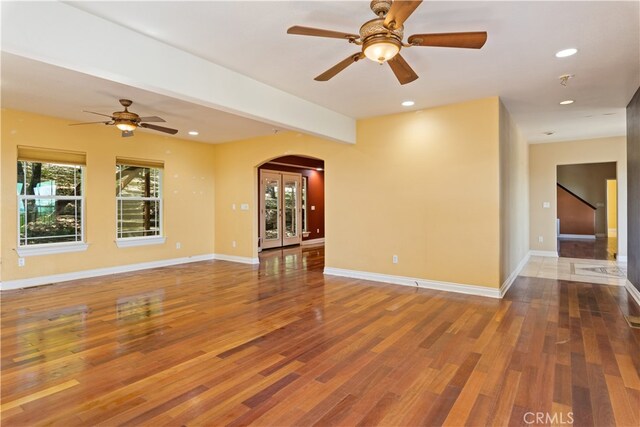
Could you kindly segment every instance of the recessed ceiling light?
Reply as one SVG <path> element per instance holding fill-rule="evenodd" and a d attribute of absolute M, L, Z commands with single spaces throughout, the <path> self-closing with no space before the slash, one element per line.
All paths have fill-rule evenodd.
<path fill-rule="evenodd" d="M 549 136 L 554 134 L 554 132 L 552 131 L 545 131 L 547 132 L 543 132 L 543 134 Z"/>
<path fill-rule="evenodd" d="M 323 168 L 316 168 L 317 171 L 323 171 Z"/>
<path fill-rule="evenodd" d="M 609 112 L 611 113 L 603 113 L 604 116 L 609 116 L 617 114 L 614 112 Z"/>
<path fill-rule="evenodd" d="M 560 102 L 560 105 L 568 105 L 574 103 L 574 100 L 568 99 L 570 100 L 565 100 Z"/>
<path fill-rule="evenodd" d="M 559 58 L 563 58 L 571 56 L 577 53 L 577 49 L 573 48 L 568 48 L 570 49 L 565 49 L 557 52 L 555 55 L 555 56 Z"/>
<path fill-rule="evenodd" d="M 415 103 L 414 101 L 408 100 L 401 103 L 401 105 L 405 107 L 409 107 L 414 105 Z"/>
<path fill-rule="evenodd" d="M 197 131 L 189 131 L 188 134 L 194 136 L 200 135 L 199 134 L 199 132 Z"/>

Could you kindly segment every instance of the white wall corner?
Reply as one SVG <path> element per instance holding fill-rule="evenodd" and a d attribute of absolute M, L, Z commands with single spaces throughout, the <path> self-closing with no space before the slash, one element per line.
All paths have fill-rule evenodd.
<path fill-rule="evenodd" d="M 501 298 L 500 289 L 487 287 L 462 284 L 402 276 L 388 275 L 384 274 L 330 267 L 324 267 L 324 274 L 328 275 L 344 277 L 398 285 L 442 291 L 459 293 L 492 298 Z"/>
<path fill-rule="evenodd" d="M 632 283 L 628 280 L 626 280 L 625 287 L 627 291 L 631 296 L 638 306 L 640 307 L 640 290 L 639 292 Z"/>
<path fill-rule="evenodd" d="M 526 265 L 530 259 L 531 253 L 529 252 L 523 257 L 514 270 L 500 287 L 500 298 L 504 297 L 520 273 Z"/>

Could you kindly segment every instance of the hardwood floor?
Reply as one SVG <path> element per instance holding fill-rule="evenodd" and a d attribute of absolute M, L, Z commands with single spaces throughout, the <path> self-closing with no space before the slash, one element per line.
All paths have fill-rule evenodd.
<path fill-rule="evenodd" d="M 558 253 L 560 257 L 588 259 L 607 260 L 616 260 L 617 246 L 617 238 L 605 238 L 597 238 L 593 240 L 579 239 L 558 239 Z"/>
<path fill-rule="evenodd" d="M 326 276 L 322 275 L 323 247 L 266 252 L 259 267 L 219 261 L 203 262 L 2 293 L 1 341 L 2 359 L 2 426 L 71 425 L 216 425 L 348 425 L 524 425 L 573 423 L 578 426 L 637 426 L 640 422 L 640 330 L 629 328 L 622 313 L 640 314 L 624 288 L 520 276 L 504 299 L 499 300 Z"/>

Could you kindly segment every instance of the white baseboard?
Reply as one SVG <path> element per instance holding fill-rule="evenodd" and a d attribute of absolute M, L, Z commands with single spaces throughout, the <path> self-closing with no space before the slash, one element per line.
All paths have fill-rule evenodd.
<path fill-rule="evenodd" d="M 596 235 L 590 235 L 570 234 L 560 234 L 559 233 L 558 238 L 563 239 L 577 239 L 594 240 L 596 239 Z"/>
<path fill-rule="evenodd" d="M 557 252 L 555 251 L 546 251 L 534 250 L 530 250 L 529 252 L 529 256 L 533 256 L 550 257 L 557 258 L 559 257 Z"/>
<path fill-rule="evenodd" d="M 512 285 L 519 274 L 526 265 L 530 258 L 530 252 L 523 257 L 514 270 L 500 287 L 500 298 L 504 297 L 504 296 Z"/>
<path fill-rule="evenodd" d="M 337 268 L 325 267 L 324 274 L 329 275 L 353 278 L 413 287 L 460 293 L 493 298 L 501 298 L 500 289 L 446 282 L 400 276 Z"/>
<path fill-rule="evenodd" d="M 318 239 L 303 240 L 301 243 L 301 245 L 309 245 L 316 244 L 325 243 L 325 238 L 316 238 Z"/>
<path fill-rule="evenodd" d="M 640 290 L 639 292 L 637 288 L 628 280 L 626 280 L 626 282 L 625 287 L 627 291 L 635 301 L 638 306 L 640 306 Z"/>
<path fill-rule="evenodd" d="M 0 283 L 0 290 L 6 290 L 24 288 L 81 279 L 135 271 L 162 267 L 194 262 L 210 260 L 214 259 L 214 253 L 194 256 L 162 260 L 133 264 L 72 272 L 30 278 L 5 281 Z"/>
<path fill-rule="evenodd" d="M 231 255 L 219 254 L 213 254 L 213 259 L 217 260 L 233 262 L 245 264 L 253 264 L 251 265 L 259 264 L 259 258 L 244 257 Z"/>

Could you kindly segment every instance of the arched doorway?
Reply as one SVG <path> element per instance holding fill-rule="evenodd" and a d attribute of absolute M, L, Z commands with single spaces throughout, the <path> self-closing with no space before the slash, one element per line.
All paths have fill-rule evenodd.
<path fill-rule="evenodd" d="M 296 245 L 319 244 L 324 243 L 324 161 L 316 158 L 296 155 L 288 155 L 268 160 L 258 166 L 258 208 L 257 212 L 258 250 L 287 247 Z"/>

